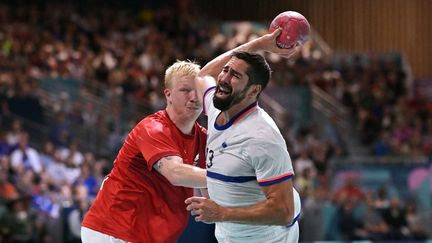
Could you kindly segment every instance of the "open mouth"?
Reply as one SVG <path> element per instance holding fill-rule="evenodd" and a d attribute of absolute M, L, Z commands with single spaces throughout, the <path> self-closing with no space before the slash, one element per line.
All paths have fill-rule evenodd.
<path fill-rule="evenodd" d="M 224 98 L 228 97 L 231 93 L 232 89 L 229 87 L 219 86 L 217 87 L 216 96 L 220 98 Z"/>

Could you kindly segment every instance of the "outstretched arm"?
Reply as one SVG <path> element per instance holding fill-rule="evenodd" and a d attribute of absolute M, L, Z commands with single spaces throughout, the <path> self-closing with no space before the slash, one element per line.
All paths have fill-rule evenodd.
<path fill-rule="evenodd" d="M 298 45 L 292 48 L 286 49 L 282 49 L 276 46 L 276 40 L 277 36 L 281 33 L 281 29 L 277 29 L 272 33 L 267 34 L 255 39 L 250 41 L 235 48 L 220 55 L 211 61 L 206 64 L 201 70 L 197 82 L 198 97 L 202 97 L 203 93 L 210 87 L 215 86 L 216 83 L 215 80 L 222 69 L 231 57 L 233 52 L 244 51 L 249 52 L 253 52 L 264 51 L 277 54 L 287 58 L 291 57 L 299 49 Z"/>

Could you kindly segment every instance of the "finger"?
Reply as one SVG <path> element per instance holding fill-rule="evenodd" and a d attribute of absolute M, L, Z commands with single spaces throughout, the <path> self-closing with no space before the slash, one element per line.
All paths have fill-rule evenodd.
<path fill-rule="evenodd" d="M 281 33 L 282 29 L 281 27 L 277 27 L 271 34 L 272 36 L 276 36 L 276 37 Z"/>
<path fill-rule="evenodd" d="M 188 204 L 192 203 L 194 197 L 189 197 L 191 198 L 187 198 L 185 201 L 186 204 Z"/>
<path fill-rule="evenodd" d="M 299 51 L 300 51 L 301 47 L 302 46 L 295 46 L 297 47 L 293 47 L 288 49 L 283 49 L 279 52 L 279 56 L 280 55 L 284 57 L 289 57 L 293 55 Z"/>
<path fill-rule="evenodd" d="M 203 216 L 201 215 L 197 216 L 196 215 L 195 220 L 196 222 L 200 222 L 203 221 Z"/>
<path fill-rule="evenodd" d="M 204 197 L 189 197 L 191 198 L 187 198 L 185 201 L 186 204 L 189 204 L 193 202 L 201 202 L 206 198 Z"/>
<path fill-rule="evenodd" d="M 291 58 L 294 54 L 295 53 L 290 53 L 292 54 L 279 55 L 282 57 L 287 59 Z"/>
<path fill-rule="evenodd" d="M 201 208 L 201 204 L 199 203 L 193 202 L 187 206 L 186 209 L 189 211 L 197 208 Z"/>
<path fill-rule="evenodd" d="M 195 209 L 191 211 L 191 215 L 199 215 L 203 214 L 203 211 L 200 209 Z"/>
<path fill-rule="evenodd" d="M 302 46 L 302 45 L 298 43 L 294 46 L 293 51 L 294 53 L 300 51 Z"/>
<path fill-rule="evenodd" d="M 268 36 L 269 38 L 267 39 L 274 40 L 281 34 L 282 29 L 279 27 L 275 29 L 272 33 L 268 34 Z"/>

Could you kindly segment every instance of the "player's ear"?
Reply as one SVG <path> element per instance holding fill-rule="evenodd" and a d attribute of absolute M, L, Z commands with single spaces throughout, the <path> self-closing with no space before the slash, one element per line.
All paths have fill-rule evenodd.
<path fill-rule="evenodd" d="M 171 90 L 167 88 L 164 90 L 164 94 L 167 100 L 167 103 L 170 103 L 171 105 L 172 101 L 171 94 Z"/>
<path fill-rule="evenodd" d="M 251 98 L 256 98 L 258 94 L 262 91 L 262 86 L 258 84 L 252 84 L 248 96 Z"/>

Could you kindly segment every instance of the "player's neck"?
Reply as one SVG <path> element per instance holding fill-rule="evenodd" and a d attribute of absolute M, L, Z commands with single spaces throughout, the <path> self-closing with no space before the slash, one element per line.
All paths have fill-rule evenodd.
<path fill-rule="evenodd" d="M 257 101 L 254 99 L 246 99 L 241 102 L 233 106 L 229 109 L 223 112 L 223 121 L 220 122 L 226 123 L 236 115 L 245 109 L 253 103 Z"/>
<path fill-rule="evenodd" d="M 197 118 L 193 119 L 195 118 L 188 116 L 187 117 L 184 115 L 176 113 L 169 105 L 166 109 L 168 115 L 170 119 L 183 134 L 190 135 L 192 134 L 195 122 Z"/>

